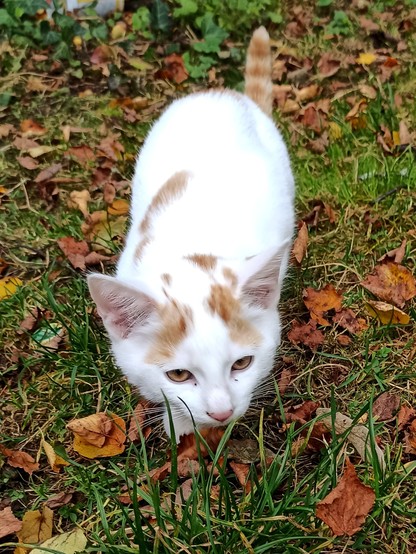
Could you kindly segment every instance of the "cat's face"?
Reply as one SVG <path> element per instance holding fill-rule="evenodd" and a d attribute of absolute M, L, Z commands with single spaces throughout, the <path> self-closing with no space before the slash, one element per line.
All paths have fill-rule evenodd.
<path fill-rule="evenodd" d="M 245 276 L 239 276 L 230 268 L 219 267 L 217 271 L 202 271 L 198 265 L 191 266 L 188 260 L 182 261 L 177 273 L 161 275 L 159 284 L 150 291 L 138 283 L 133 286 L 124 283 L 113 277 L 94 275 L 89 276 L 90 289 L 111 339 L 113 352 L 118 364 L 132 384 L 137 385 L 142 395 L 151 402 L 162 403 L 167 400 L 171 409 L 177 435 L 193 432 L 192 418 L 197 427 L 220 426 L 240 417 L 246 412 L 255 389 L 272 369 L 275 350 L 280 341 L 280 325 L 276 305 L 279 292 L 277 267 L 283 257 L 280 253 L 264 264 L 264 256 L 259 260 L 250 260 L 244 269 Z M 169 433 L 169 425 L 165 417 L 165 428 Z M 260 262 L 260 270 L 252 271 Z"/>
<path fill-rule="evenodd" d="M 279 340 L 279 328 L 277 312 L 243 309 L 242 316 L 250 329 L 250 335 L 244 328 L 239 338 L 237 329 L 231 330 L 218 314 L 211 314 L 203 308 L 186 313 L 178 313 L 178 303 L 164 308 L 170 312 L 172 328 L 167 329 L 161 319 L 157 317 L 137 334 L 133 332 L 129 337 L 113 341 L 113 350 L 117 360 L 130 382 L 138 386 L 143 396 L 155 402 L 162 403 L 167 399 L 175 421 L 181 420 L 182 426 L 191 432 L 193 427 L 190 412 L 197 427 L 220 426 L 240 417 L 245 413 L 250 403 L 254 389 L 259 385 L 272 367 L 275 350 Z M 180 328 L 182 316 L 185 330 L 181 339 L 177 336 Z M 169 341 L 171 346 L 157 343 L 161 335 Z"/>

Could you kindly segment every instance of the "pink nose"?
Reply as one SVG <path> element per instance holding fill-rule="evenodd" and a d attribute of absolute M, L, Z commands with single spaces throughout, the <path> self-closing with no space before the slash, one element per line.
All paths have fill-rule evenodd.
<path fill-rule="evenodd" d="M 207 412 L 210 417 L 217 421 L 222 422 L 226 421 L 226 420 L 232 416 L 233 412 L 233 410 L 231 409 L 225 412 L 221 412 L 209 413 Z"/>

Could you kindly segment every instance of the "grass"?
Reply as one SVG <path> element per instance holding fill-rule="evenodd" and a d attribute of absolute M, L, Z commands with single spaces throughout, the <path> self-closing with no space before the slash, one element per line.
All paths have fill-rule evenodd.
<path fill-rule="evenodd" d="M 6 261 L 8 274 L 20 276 L 25 284 L 9 299 L 0 301 L 1 334 L 1 444 L 29 452 L 41 462 L 41 469 L 31 476 L 0 461 L 0 508 L 10 503 L 16 516 L 41 507 L 55 493 L 72 492 L 71 502 L 55 509 L 55 533 L 79 526 L 88 537 L 87 552 L 114 553 L 127 552 L 241 554 L 282 553 L 373 553 L 411 554 L 416 548 L 415 459 L 405 449 L 395 421 L 382 424 L 371 419 L 371 403 L 384 390 L 398 394 L 403 405 L 413 405 L 416 387 L 415 342 L 412 327 L 381 326 L 368 318 L 369 328 L 344 347 L 338 343 L 339 328 L 330 328 L 324 345 L 315 352 L 291 344 L 285 336 L 292 320 L 305 318 L 301 291 L 308 286 L 317 288 L 329 283 L 344 291 L 344 303 L 366 318 L 364 304 L 369 295 L 359 284 L 381 255 L 408 239 L 405 265 L 414 271 L 416 258 L 414 213 L 416 172 L 413 148 L 388 156 L 375 141 L 382 123 L 394 131 L 404 118 L 414 127 L 416 113 L 411 95 L 414 69 L 410 60 L 398 76 L 382 85 L 373 69 L 358 77 L 360 83 L 377 85 L 377 97 L 368 103 L 366 127 L 354 131 L 344 118 L 350 107 L 343 98 L 332 101 L 330 120 L 341 126 L 341 138 L 331 141 L 323 154 L 312 153 L 307 146 L 314 133 L 298 125 L 292 117 L 276 114 L 289 145 L 298 188 L 297 207 L 300 217 L 309 212 L 317 199 L 328 203 L 338 215 L 333 225 L 324 214 L 310 232 L 308 254 L 300 270 L 292 267 L 282 302 L 283 340 L 274 376 L 278 380 L 282 369 L 292 368 L 292 382 L 282 398 L 271 379 L 268 394 L 243 420 L 227 430 L 220 448 L 209 456 L 213 463 L 193 476 L 189 494 L 180 499 L 182 480 L 174 471 L 161 482 L 153 482 L 148 472 L 164 463 L 170 445 L 163 434 L 154 432 L 148 440 L 129 444 L 123 455 L 89 462 L 71 451 L 71 439 L 65 425 L 72 419 L 109 409 L 127 420 L 137 402 L 137 394 L 120 375 L 111 358 L 108 342 L 87 292 L 84 276 L 71 268 L 57 247 L 56 240 L 64 235 L 82 239 L 82 214 L 66 206 L 70 191 L 88 188 L 96 165 L 83 166 L 63 155 L 69 146 L 62 142 L 60 127 L 65 124 L 94 130 L 74 135 L 69 145 L 99 142 L 101 122 L 120 133 L 126 154 L 110 169 L 118 180 L 130 178 L 136 149 L 158 111 L 148 112 L 134 125 L 124 119 L 122 110 L 108 107 L 111 95 L 106 91 L 83 99 L 58 90 L 47 95 L 48 101 L 18 89 L 22 99 L 2 112 L 3 120 L 18 126 L 21 119 L 34 118 L 48 129 L 47 142 L 57 148 L 43 159 L 39 169 L 59 161 L 64 164 L 62 175 L 80 180 L 60 185 L 59 203 L 41 197 L 32 172 L 19 167 L 15 149 L 6 143 L 0 163 L 1 184 L 9 191 L 0 204 L 0 256 Z M 311 432 L 313 421 L 301 427 L 283 426 L 286 409 L 309 398 L 355 419 L 366 418 L 373 441 L 377 438 L 385 450 L 386 470 L 383 475 L 375 460 L 361 461 L 342 435 L 318 452 L 295 448 L 302 433 Z M 328 528 L 314 516 L 316 506 L 339 481 L 347 455 L 355 462 L 359 478 L 375 490 L 376 503 L 362 530 L 352 537 L 333 537 Z M 260 459 L 250 469 L 251 492 L 244 492 L 226 463 L 228 438 L 251 438 L 259 443 Z M 19 331 L 20 322 L 34 306 L 46 311 L 40 326 L 62 328 L 66 336 L 57 351 L 43 347 L 31 333 Z M 50 469 L 39 445 L 43 437 L 71 462 L 59 475 Z M 291 46 L 319 58 L 323 38 L 312 33 Z M 164 82 L 148 83 L 148 95 L 166 103 Z M 117 497 L 128 489 L 134 502 L 125 506 Z M 100 192 L 94 194 L 91 210 L 103 208 Z M 405 102 L 398 109 L 392 100 L 395 93 L 402 93 Z M 265 447 L 271 449 L 275 458 L 266 468 Z M 13 552 L 12 540 L 0 546 L 0 552 Z M 414 323 L 416 312 L 414 303 L 406 307 Z M 409 52 L 416 53 L 416 44 L 408 39 Z M 257 475 L 256 464 L 260 464 L 263 479 Z M 351 75 L 355 95 L 358 84 Z"/>

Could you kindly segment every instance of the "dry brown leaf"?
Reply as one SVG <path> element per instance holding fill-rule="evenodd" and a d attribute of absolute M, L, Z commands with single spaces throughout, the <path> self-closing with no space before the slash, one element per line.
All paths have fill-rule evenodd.
<path fill-rule="evenodd" d="M 22 451 L 13 450 L 0 445 L 0 452 L 7 457 L 7 462 L 10 466 L 23 469 L 27 473 L 31 474 L 39 469 L 39 464 L 35 461 L 33 457 L 27 453 Z"/>
<path fill-rule="evenodd" d="M 46 455 L 51 468 L 54 473 L 59 473 L 63 467 L 70 465 L 69 463 L 58 455 L 56 453 L 53 448 L 48 442 L 43 439 L 41 442 L 41 444 Z"/>
<path fill-rule="evenodd" d="M 411 135 L 405 122 L 404 121 L 400 121 L 399 126 L 399 139 L 400 145 L 407 145 L 412 144 L 413 140 Z"/>
<path fill-rule="evenodd" d="M 378 459 L 380 466 L 384 471 L 385 468 L 384 453 L 376 443 L 371 447 L 370 440 L 371 442 L 370 434 L 368 428 L 363 425 L 359 424 L 354 425 L 352 419 L 345 415 L 337 411 L 333 421 L 331 410 L 326 408 L 317 408 L 316 413 L 323 425 L 330 431 L 331 431 L 333 425 L 337 435 L 342 434 L 349 430 L 346 440 L 352 444 L 363 460 L 371 459 L 373 447 Z"/>
<path fill-rule="evenodd" d="M 196 460 L 198 459 L 198 451 L 195 434 L 189 434 L 181 436 L 177 451 L 178 455 L 178 459 L 185 458 Z M 218 427 L 202 429 L 199 431 L 202 437 L 204 438 L 211 450 L 215 452 L 219 444 L 224 433 L 224 428 Z M 200 440 L 199 447 L 202 457 L 208 454 L 204 444 Z"/>
<path fill-rule="evenodd" d="M 371 317 L 376 318 L 384 325 L 389 325 L 400 324 L 405 325 L 409 324 L 410 320 L 410 316 L 398 308 L 390 304 L 384 302 L 367 300 L 366 303 L 366 307 L 367 311 Z"/>
<path fill-rule="evenodd" d="M 307 253 L 308 237 L 308 231 L 306 223 L 302 220 L 299 224 L 298 234 L 294 242 L 292 250 L 293 256 L 295 260 L 300 267 L 302 261 Z"/>
<path fill-rule="evenodd" d="M 407 242 L 405 238 L 399 247 L 396 248 L 388 252 L 381 257 L 378 261 L 381 262 L 388 261 L 393 262 L 396 264 L 400 264 L 403 260 L 405 255 Z"/>
<path fill-rule="evenodd" d="M 149 401 L 145 400 L 141 400 L 134 409 L 133 414 L 129 422 L 128 437 L 132 442 L 136 441 L 140 439 L 140 429 L 142 433 L 144 438 L 147 439 L 151 431 L 151 427 L 145 425 L 146 418 L 146 414 L 148 409 L 151 405 Z"/>
<path fill-rule="evenodd" d="M 17 535 L 20 543 L 34 544 L 42 542 L 48 539 L 52 536 L 53 522 L 53 511 L 45 505 L 42 510 L 29 511 L 24 514 L 22 522 L 22 527 Z M 23 547 L 17 547 L 15 550 L 15 554 L 25 554 L 30 550 Z"/>
<path fill-rule="evenodd" d="M 6 507 L 0 511 L 0 539 L 10 534 L 15 533 L 20 531 L 22 527 L 22 522 L 15 517 L 10 507 Z"/>
<path fill-rule="evenodd" d="M 333 322 L 338 324 L 342 328 L 348 330 L 352 334 L 358 334 L 369 327 L 366 322 L 363 318 L 358 318 L 351 308 L 345 308 L 335 314 L 333 318 Z"/>
<path fill-rule="evenodd" d="M 102 447 L 110 434 L 114 424 L 113 419 L 109 417 L 106 413 L 101 412 L 101 413 L 94 414 L 86 417 L 74 420 L 67 424 L 67 428 L 73 432 L 76 435 L 83 437 L 84 441 L 96 447 Z"/>
<path fill-rule="evenodd" d="M 405 452 L 414 455 L 416 454 L 416 419 L 414 419 L 410 425 L 407 428 L 405 432 L 405 436 L 404 440 L 405 446 Z"/>
<path fill-rule="evenodd" d="M 186 503 L 187 499 L 188 500 L 192 493 L 193 487 L 193 478 L 189 478 L 181 484 L 178 488 L 176 492 L 175 499 L 175 504 L 176 506 L 180 506 Z"/>
<path fill-rule="evenodd" d="M 250 465 L 248 464 L 239 463 L 234 461 L 230 461 L 229 464 L 231 468 L 234 472 L 238 481 L 244 488 L 245 493 L 249 493 L 251 489 L 251 483 L 249 480 Z"/>
<path fill-rule="evenodd" d="M 311 400 L 307 400 L 301 404 L 290 408 L 285 411 L 285 418 L 287 423 L 295 422 L 299 422 L 303 424 L 311 420 L 320 404 L 317 402 Z"/>
<path fill-rule="evenodd" d="M 310 287 L 306 288 L 303 292 L 303 300 L 310 313 L 312 319 L 316 321 L 321 325 L 326 326 L 331 324 L 323 317 L 324 313 L 333 310 L 337 312 L 341 311 L 342 301 L 342 294 L 337 291 L 331 284 L 327 284 L 322 289 L 316 290 Z"/>
<path fill-rule="evenodd" d="M 319 77 L 328 77 L 332 76 L 337 73 L 340 68 L 341 64 L 339 60 L 334 59 L 330 53 L 326 51 L 321 57 L 317 65 L 319 72 Z"/>
<path fill-rule="evenodd" d="M 62 168 L 62 164 L 58 163 L 57 163 L 41 171 L 34 180 L 35 183 L 39 183 L 50 179 L 59 172 Z"/>
<path fill-rule="evenodd" d="M 31 119 L 26 119 L 20 122 L 20 129 L 23 137 L 41 136 L 48 132 L 46 128 L 45 128 L 35 121 Z"/>
<path fill-rule="evenodd" d="M 186 80 L 189 75 L 185 67 L 183 59 L 181 55 L 174 53 L 164 58 L 164 68 L 163 68 L 156 72 L 156 78 L 163 79 L 172 80 L 176 83 L 179 84 Z"/>
<path fill-rule="evenodd" d="M 373 416 L 375 420 L 380 421 L 392 421 L 399 410 L 401 401 L 399 396 L 397 395 L 386 392 L 384 392 L 374 401 L 372 409 Z"/>
<path fill-rule="evenodd" d="M 70 200 L 68 200 L 68 205 L 70 208 L 79 209 L 85 218 L 89 217 L 88 203 L 92 200 L 89 191 L 85 189 L 80 191 L 72 191 L 70 194 Z"/>
<path fill-rule="evenodd" d="M 291 383 L 292 379 L 292 371 L 290 368 L 286 368 L 284 369 L 283 369 L 279 377 L 278 382 L 278 389 L 281 396 L 283 396 Z"/>
<path fill-rule="evenodd" d="M 186 458 L 182 458 L 177 460 L 177 473 L 180 478 L 186 478 L 199 473 L 200 469 L 200 465 L 197 460 L 193 460 Z"/>
<path fill-rule="evenodd" d="M 416 418 L 416 411 L 411 407 L 407 407 L 409 406 L 402 405 L 397 416 L 397 421 L 398 429 L 399 431 L 404 429 L 412 420 Z"/>
<path fill-rule="evenodd" d="M 339 536 L 346 535 L 351 536 L 360 530 L 375 501 L 375 493 L 371 488 L 363 484 L 357 476 L 353 465 L 347 458 L 345 472 L 335 488 L 321 501 L 316 505 L 316 515 L 329 526 L 335 536 Z"/>
<path fill-rule="evenodd" d="M 16 130 L 12 124 L 6 123 L 0 125 L 0 138 L 6 138 L 11 132 L 15 132 Z"/>
<path fill-rule="evenodd" d="M 14 140 L 12 144 L 14 147 L 21 151 L 27 151 L 34 148 L 38 147 L 39 145 L 35 140 L 24 137 L 21 137 L 17 136 Z"/>
<path fill-rule="evenodd" d="M 288 338 L 292 343 L 296 345 L 301 344 L 308 346 L 311 350 L 316 351 L 317 348 L 324 343 L 325 338 L 322 332 L 317 329 L 317 322 L 314 320 L 310 320 L 307 324 L 303 324 L 297 321 L 292 321 L 292 327 L 288 333 Z"/>
<path fill-rule="evenodd" d="M 54 495 L 48 498 L 48 499 L 45 503 L 45 505 L 52 509 L 55 509 L 63 506 L 67 504 L 71 501 L 73 496 L 73 492 L 62 492 Z"/>
<path fill-rule="evenodd" d="M 363 84 L 359 86 L 359 90 L 362 95 L 369 99 L 375 99 L 377 96 L 377 92 L 375 88 L 371 86 L 366 84 Z"/>
<path fill-rule="evenodd" d="M 72 266 L 77 269 L 85 270 L 86 266 L 86 257 L 89 253 L 89 247 L 85 241 L 78 241 L 71 237 L 64 237 L 57 240 L 58 245 L 59 247 L 68 259 Z"/>
<path fill-rule="evenodd" d="M 298 102 L 304 102 L 312 99 L 316 97 L 320 90 L 318 86 L 319 85 L 313 84 L 308 86 L 301 89 L 294 90 L 295 95 L 297 103 Z"/>
<path fill-rule="evenodd" d="M 337 342 L 342 346 L 347 346 L 352 343 L 351 337 L 348 336 L 344 334 L 340 335 L 339 334 L 336 338 Z"/>
<path fill-rule="evenodd" d="M 73 449 L 84 457 L 91 459 L 114 456 L 124 452 L 126 436 L 126 426 L 124 421 L 116 415 L 111 413 L 108 415 L 101 413 L 93 415 L 100 416 L 101 424 L 97 421 L 87 421 L 87 427 L 82 428 L 82 420 L 90 419 L 94 416 L 87 417 L 80 420 L 75 420 L 78 431 L 74 433 Z M 104 433 L 108 433 L 104 435 L 104 442 L 99 446 L 96 445 L 101 442 L 97 432 L 101 428 Z M 103 421 L 102 415 L 107 417 L 107 421 Z M 107 432 L 110 422 L 112 427 Z"/>
<path fill-rule="evenodd" d="M 31 170 L 32 170 L 36 169 L 39 164 L 39 162 L 31 157 L 29 156 L 22 156 L 16 158 L 19 164 L 26 169 Z"/>
<path fill-rule="evenodd" d="M 360 284 L 380 299 L 386 302 L 391 303 L 401 308 L 405 305 L 405 302 L 416 296 L 416 282 L 411 272 L 403 266 L 391 262 L 387 262 L 376 266 L 372 274 L 368 276 L 365 280 Z"/>
<path fill-rule="evenodd" d="M 81 165 L 85 166 L 89 166 L 92 162 L 96 160 L 96 156 L 92 148 L 86 145 L 79 145 L 81 146 L 70 147 L 65 155 L 70 156 L 80 163 Z"/>

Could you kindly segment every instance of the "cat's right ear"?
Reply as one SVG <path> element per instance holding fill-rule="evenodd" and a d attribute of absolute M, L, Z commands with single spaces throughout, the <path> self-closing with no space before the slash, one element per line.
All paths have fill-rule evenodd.
<path fill-rule="evenodd" d="M 87 279 L 90 293 L 96 304 L 98 312 L 101 317 L 106 328 L 112 338 L 127 338 L 131 333 L 134 330 L 148 322 L 149 318 L 156 310 L 156 302 L 146 294 L 126 285 L 114 277 L 98 274 L 90 274 Z"/>

